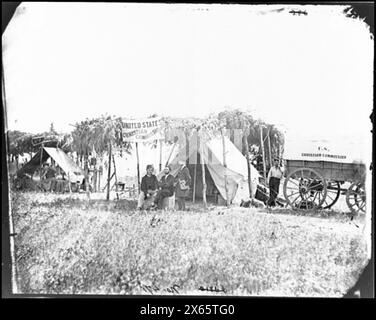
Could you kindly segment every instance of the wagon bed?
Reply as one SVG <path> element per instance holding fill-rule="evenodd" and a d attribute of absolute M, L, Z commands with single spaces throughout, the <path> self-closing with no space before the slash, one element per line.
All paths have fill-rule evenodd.
<path fill-rule="evenodd" d="M 323 178 L 327 180 L 331 180 L 347 182 L 351 182 L 360 181 L 365 178 L 366 168 L 365 164 L 361 163 L 343 163 L 328 161 L 320 161 L 298 160 L 286 160 L 285 173 L 288 174 L 293 171 L 300 168 L 309 168 L 317 171 L 321 174 Z"/>
<path fill-rule="evenodd" d="M 332 161 L 294 160 L 287 159 L 285 167 L 285 180 L 283 189 L 285 198 L 288 204 L 293 208 L 307 209 L 312 208 L 329 209 L 337 202 L 342 192 L 346 194 L 346 201 L 348 206 L 352 213 L 365 212 L 365 189 L 364 184 L 365 182 L 366 168 L 365 164 L 360 162 L 346 163 Z M 340 187 L 346 182 L 351 183 L 350 187 L 345 189 Z"/>

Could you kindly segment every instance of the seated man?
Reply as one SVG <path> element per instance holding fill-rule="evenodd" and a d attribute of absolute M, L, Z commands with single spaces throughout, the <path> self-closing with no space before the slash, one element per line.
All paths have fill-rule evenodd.
<path fill-rule="evenodd" d="M 157 177 L 153 174 L 154 172 L 154 167 L 151 165 L 147 165 L 146 169 L 147 173 L 142 179 L 141 182 L 141 190 L 139 195 L 138 204 L 137 208 L 140 210 L 144 208 L 145 201 L 150 200 L 151 200 L 151 204 L 153 203 L 153 199 L 157 192 L 158 186 L 158 181 Z"/>
<path fill-rule="evenodd" d="M 46 179 L 47 172 L 49 171 L 49 164 L 47 163 L 43 163 L 41 170 L 40 168 L 41 176 L 41 180 Z"/>
<path fill-rule="evenodd" d="M 159 184 L 159 190 L 154 202 L 155 207 L 157 205 L 159 209 L 162 209 L 163 198 L 170 197 L 174 194 L 174 190 L 175 186 L 174 185 L 175 181 L 174 177 L 170 174 L 170 170 L 171 170 L 169 166 L 166 166 L 164 170 L 164 175 L 161 179 L 160 183 Z"/>
<path fill-rule="evenodd" d="M 55 170 L 52 165 L 50 167 L 48 163 L 44 163 L 41 172 L 41 177 L 40 186 L 43 191 L 53 191 L 55 186 L 55 179 L 54 181 L 56 171 Z"/>

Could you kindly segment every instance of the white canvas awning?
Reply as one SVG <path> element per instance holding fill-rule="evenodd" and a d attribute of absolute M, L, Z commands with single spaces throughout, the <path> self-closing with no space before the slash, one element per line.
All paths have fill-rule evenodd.
<path fill-rule="evenodd" d="M 324 137 L 316 138 L 306 138 L 297 136 L 293 138 L 286 137 L 285 142 L 284 159 L 289 160 L 325 161 L 344 163 L 366 163 L 372 153 L 372 149 L 367 140 L 361 138 L 356 136 L 348 137 L 350 136 L 343 136 L 323 138 Z"/>

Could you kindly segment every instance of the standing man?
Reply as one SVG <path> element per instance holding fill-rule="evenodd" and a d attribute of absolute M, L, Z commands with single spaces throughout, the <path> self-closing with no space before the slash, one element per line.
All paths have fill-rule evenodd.
<path fill-rule="evenodd" d="M 283 176 L 283 169 L 279 166 L 279 161 L 276 157 L 274 160 L 274 165 L 270 168 L 267 179 L 268 185 L 270 190 L 270 194 L 268 202 L 268 206 L 275 206 L 275 201 L 279 193 L 279 188 L 281 179 Z"/>
<path fill-rule="evenodd" d="M 138 208 L 139 210 L 143 209 L 146 200 L 152 203 L 153 203 L 153 199 L 157 192 L 158 188 L 158 182 L 157 178 L 154 174 L 154 169 L 153 165 L 147 165 L 146 170 L 147 171 L 146 175 L 142 178 L 141 183 L 141 190 L 139 195 L 138 204 Z"/>
<path fill-rule="evenodd" d="M 160 183 L 159 184 L 159 190 L 157 195 L 154 201 L 154 205 L 157 205 L 159 209 L 162 209 L 163 199 L 167 197 L 171 197 L 174 193 L 174 184 L 175 180 L 173 176 L 170 174 L 170 170 L 171 170 L 169 166 L 166 166 L 164 170 L 164 175 L 161 179 Z"/>
<path fill-rule="evenodd" d="M 176 194 L 179 210 L 185 210 L 185 199 L 188 195 L 189 191 L 189 187 L 191 182 L 191 177 L 189 171 L 189 170 L 186 165 L 185 161 L 179 161 L 180 168 L 176 179 Z"/>

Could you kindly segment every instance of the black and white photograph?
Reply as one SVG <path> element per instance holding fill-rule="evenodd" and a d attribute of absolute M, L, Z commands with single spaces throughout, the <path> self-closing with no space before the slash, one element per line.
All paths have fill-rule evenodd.
<path fill-rule="evenodd" d="M 373 239 L 373 169 L 372 158 L 374 67 L 373 3 L 287 4 L 205 4 L 94 2 L 20 2 L 2 33 L 2 95 L 5 143 L 3 150 L 8 204 L 2 215 L 2 226 L 9 248 L 5 267 L 9 268 L 9 284 L 11 297 L 107 296 L 114 297 L 183 297 L 374 298 Z M 158 310 L 146 304 L 139 314 L 158 314 Z M 216 310 L 217 314 L 235 312 L 229 307 Z"/>

